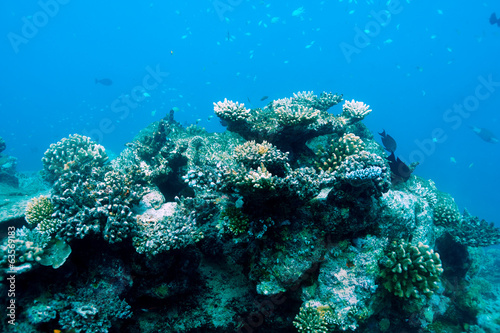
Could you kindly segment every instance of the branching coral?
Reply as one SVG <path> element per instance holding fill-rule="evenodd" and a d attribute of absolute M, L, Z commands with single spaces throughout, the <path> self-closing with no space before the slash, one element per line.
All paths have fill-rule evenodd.
<path fill-rule="evenodd" d="M 36 198 L 34 198 L 28 203 L 25 214 L 25 218 L 29 225 L 36 225 L 47 219 L 51 219 L 51 216 L 54 212 L 54 207 L 52 203 L 48 197 L 43 195 Z"/>
<path fill-rule="evenodd" d="M 321 306 L 314 304 L 314 302 L 310 302 L 301 307 L 299 312 L 294 319 L 293 324 L 297 329 L 301 333 L 326 333 L 330 332 L 329 327 L 326 316 L 333 310 L 329 307 Z"/>
<path fill-rule="evenodd" d="M 147 212 L 137 218 L 138 229 L 136 234 L 133 238 L 133 244 L 138 253 L 146 254 L 152 256 L 174 249 L 180 249 L 196 242 L 203 238 L 202 233 L 198 230 L 194 212 L 187 212 L 185 209 L 177 207 L 176 203 L 169 203 L 172 204 L 169 209 L 168 204 L 164 204 L 164 209 L 168 209 L 163 215 L 154 215 Z"/>
<path fill-rule="evenodd" d="M 268 141 L 283 151 L 290 152 L 292 161 L 297 158 L 296 154 L 301 154 L 309 150 L 304 144 L 311 138 L 340 131 L 344 125 L 343 121 L 339 122 L 337 118 L 325 110 L 341 101 L 341 96 L 329 94 L 322 94 L 319 98 L 311 93 L 302 93 L 290 98 L 275 100 L 262 109 L 245 109 L 243 105 L 226 100 L 215 104 L 215 112 L 227 125 L 229 130 L 237 133 L 247 140 Z"/>
<path fill-rule="evenodd" d="M 45 153 L 42 161 L 44 168 L 44 175 L 47 180 L 54 181 L 63 174 L 72 171 L 77 171 L 81 173 L 89 174 L 94 167 L 102 167 L 108 158 L 103 146 L 95 143 L 88 137 L 75 134 L 68 137 L 70 138 L 65 138 L 55 144 L 51 144 L 49 149 Z"/>
<path fill-rule="evenodd" d="M 363 150 L 356 154 L 347 156 L 336 170 L 333 176 L 338 180 L 335 184 L 335 188 L 345 193 L 346 198 L 353 200 L 369 196 L 379 197 L 389 190 L 390 182 L 390 174 L 384 160 L 380 156 Z"/>
<path fill-rule="evenodd" d="M 244 233 L 248 231 L 250 222 L 249 218 L 240 209 L 233 206 L 229 206 L 224 209 L 221 213 L 220 217 L 224 223 L 224 226 L 232 233 L 237 236 Z"/>
<path fill-rule="evenodd" d="M 255 141 L 249 141 L 234 148 L 234 158 L 236 163 L 240 163 L 247 168 L 255 170 L 263 165 L 271 173 L 277 175 L 282 176 L 290 171 L 290 166 L 288 162 L 288 154 L 281 151 L 271 144 L 266 141 L 257 144 Z"/>
<path fill-rule="evenodd" d="M 489 223 L 482 219 L 471 215 L 467 210 L 464 210 L 463 216 L 459 224 L 450 230 L 450 233 L 455 240 L 456 241 L 461 244 L 474 247 L 495 245 L 500 243 L 500 229 L 495 227 L 493 223 Z"/>
<path fill-rule="evenodd" d="M 102 168 L 93 172 L 89 177 L 75 172 L 69 172 L 61 176 L 59 180 L 54 184 L 52 200 L 56 209 L 53 218 L 64 221 L 56 231 L 59 238 L 69 241 L 75 238 L 82 238 L 91 233 L 102 233 L 104 238 L 111 243 L 119 242 L 128 237 L 132 234 L 135 226 L 130 207 L 139 201 L 142 194 L 142 188 L 138 185 L 133 183 L 128 176 L 113 170 Z"/>
<path fill-rule="evenodd" d="M 351 133 L 348 133 L 337 139 L 332 139 L 329 146 L 325 147 L 319 147 L 317 153 L 319 160 L 316 164 L 317 168 L 326 172 L 334 172 L 348 156 L 358 154 L 365 146 L 362 140 L 357 136 Z"/>
<path fill-rule="evenodd" d="M 430 297 L 439 286 L 440 280 L 440 276 L 443 271 L 439 254 L 434 252 L 430 247 L 419 242 L 416 246 L 408 242 L 403 241 L 398 244 L 393 241 L 392 248 L 388 254 L 387 259 L 382 265 L 381 275 L 384 280 L 383 284 L 386 289 L 395 295 L 402 298 L 420 298 L 421 294 Z"/>
<path fill-rule="evenodd" d="M 362 102 L 361 102 L 353 100 L 351 101 L 345 101 L 343 108 L 342 116 L 347 119 L 349 119 L 349 123 L 354 123 L 363 119 L 373 110 L 369 109 L 369 105 L 367 105 Z"/>

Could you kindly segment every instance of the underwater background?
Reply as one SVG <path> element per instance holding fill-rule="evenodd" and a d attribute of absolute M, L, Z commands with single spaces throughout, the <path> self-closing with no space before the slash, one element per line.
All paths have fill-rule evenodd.
<path fill-rule="evenodd" d="M 6 145 L 3 155 L 16 157 L 18 173 L 38 172 L 44 168 L 42 159 L 50 145 L 72 134 L 86 135 L 105 148 L 110 160 L 119 155 L 140 131 L 170 116 L 184 128 L 196 125 L 211 133 L 225 133 L 229 127 L 214 114 L 214 104 L 225 99 L 242 103 L 249 109 L 266 107 L 271 101 L 310 91 L 319 96 L 324 91 L 343 96 L 343 100 L 363 101 L 372 111 L 362 122 L 380 144 L 378 133 L 384 130 L 397 141 L 397 156 L 408 165 L 418 162 L 413 175 L 432 181 L 439 190 L 452 196 L 460 212 L 464 210 L 500 227 L 498 200 L 500 152 L 500 68 L 499 64 L 500 24 L 492 20 L 492 14 L 500 15 L 500 3 L 493 1 L 413 1 L 408 0 L 274 1 L 222 0 L 175 1 L 108 1 L 42 0 L 38 1 L 4 1 L 0 6 L 0 55 L 0 135 Z M 141 304 L 139 311 L 155 311 Z M 337 114 L 342 109 L 338 106 L 330 112 Z M 75 244 L 73 253 L 85 245 Z M 487 327 L 500 328 L 500 322 Z"/>
<path fill-rule="evenodd" d="M 132 2 L 62 1 L 56 13 L 26 38 L 22 37 L 24 24 L 43 8 L 36 2 L 4 2 L 1 17 L 3 37 L 1 43 L 1 135 L 7 142 L 7 153 L 18 158 L 19 171 L 41 169 L 41 156 L 52 142 L 73 133 L 97 137 L 106 148 L 118 154 L 138 131 L 154 120 L 160 119 L 173 107 L 180 108 L 174 117 L 183 124 L 198 123 L 209 131 L 225 130 L 213 116 L 213 103 L 225 98 L 242 102 L 249 107 L 262 107 L 270 100 L 299 91 L 330 91 L 344 94 L 346 101 L 354 98 L 369 104 L 374 111 L 365 121 L 371 131 L 380 132 L 384 129 L 398 141 L 400 158 L 420 160 L 417 174 L 426 179 L 433 179 L 442 190 L 452 194 L 459 206 L 492 221 L 500 221 L 496 191 L 500 146 L 484 142 L 472 132 L 468 126 L 484 127 L 500 136 L 498 86 L 465 116 L 454 114 L 458 119 L 443 119 L 447 111 L 474 94 L 481 77 L 499 81 L 498 47 L 500 28 L 488 22 L 491 12 L 500 11 L 496 2 L 410 1 L 398 1 L 397 12 L 380 25 L 373 14 L 388 9 L 388 1 L 253 1 L 234 1 L 232 6 L 226 1 L 189 2 Z M 123 112 L 112 112 L 113 103 L 143 81 L 148 66 L 168 73 L 161 83 L 123 117 Z M 432 140 L 435 128 L 443 129 L 445 139 L 424 151 L 418 144 Z M 98 127 L 103 118 L 111 121 L 109 133 L 103 133 Z M 113 86 L 95 85 L 94 79 L 111 78 Z M 355 39 L 360 31 L 371 30 L 369 37 Z M 119 101 L 116 108 L 127 105 Z M 259 101 L 264 96 L 269 96 L 269 100 Z"/>

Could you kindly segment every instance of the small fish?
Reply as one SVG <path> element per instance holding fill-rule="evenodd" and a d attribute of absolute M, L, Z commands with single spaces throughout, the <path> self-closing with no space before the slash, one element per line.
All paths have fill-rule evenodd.
<path fill-rule="evenodd" d="M 497 18 L 495 13 L 492 13 L 490 17 L 489 21 L 491 25 L 498 24 L 496 25 L 500 26 L 500 19 Z"/>
<path fill-rule="evenodd" d="M 479 128 L 474 126 L 470 126 L 471 129 L 482 139 L 487 142 L 492 143 L 498 143 L 499 141 L 499 139 L 490 131 L 484 128 Z"/>
<path fill-rule="evenodd" d="M 144 97 L 151 97 L 151 95 L 149 93 L 145 92 L 143 94 Z"/>
<path fill-rule="evenodd" d="M 455 158 L 454 157 L 450 157 L 450 162 L 456 164 L 457 162 Z"/>
<path fill-rule="evenodd" d="M 264 100 L 268 99 L 268 96 L 263 96 L 260 100 L 260 101 L 264 101 Z"/>
<path fill-rule="evenodd" d="M 99 83 L 105 86 L 111 86 L 113 84 L 112 80 L 108 78 L 98 79 L 96 77 L 95 82 L 95 84 L 98 84 Z"/>
<path fill-rule="evenodd" d="M 378 134 L 381 136 L 384 147 L 388 152 L 394 153 L 397 147 L 397 144 L 394 138 L 393 139 L 390 135 L 386 134 L 385 130 L 382 130 L 384 131 Z"/>
<path fill-rule="evenodd" d="M 300 7 L 296 9 L 292 12 L 292 16 L 297 17 L 297 16 L 301 16 L 305 12 L 304 7 Z"/>

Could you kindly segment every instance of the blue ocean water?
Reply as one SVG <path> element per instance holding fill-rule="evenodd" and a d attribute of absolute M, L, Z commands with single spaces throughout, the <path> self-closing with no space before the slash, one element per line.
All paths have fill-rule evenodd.
<path fill-rule="evenodd" d="M 497 188 L 499 184 L 500 145 L 485 142 L 468 127 L 486 128 L 499 137 L 500 73 L 498 62 L 500 27 L 489 23 L 491 12 L 500 13 L 499 3 L 491 1 L 408 1 L 254 1 L 228 0 L 144 2 L 44 0 L 38 1 L 3 1 L 0 13 L 0 55 L 0 110 L 2 117 L 0 135 L 7 143 L 6 154 L 18 157 L 18 171 L 41 170 L 41 157 L 49 145 L 73 133 L 88 135 L 116 154 L 143 128 L 153 121 L 161 119 L 172 108 L 178 108 L 174 118 L 185 125 L 197 123 L 210 131 L 225 130 L 213 116 L 213 103 L 226 98 L 244 103 L 249 107 L 263 107 L 269 100 L 291 96 L 293 92 L 304 91 L 343 93 L 346 100 L 356 99 L 370 105 L 373 111 L 363 122 L 375 133 L 384 129 L 397 140 L 399 156 L 407 162 L 420 161 L 415 174 L 435 181 L 439 189 L 452 194 L 460 208 L 500 225 Z M 96 79 L 110 78 L 113 82 L 111 86 L 94 83 Z M 338 105 L 332 112 L 341 112 Z"/>

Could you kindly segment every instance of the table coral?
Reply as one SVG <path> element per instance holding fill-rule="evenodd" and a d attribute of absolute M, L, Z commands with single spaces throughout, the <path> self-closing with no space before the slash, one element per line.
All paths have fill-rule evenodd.
<path fill-rule="evenodd" d="M 236 132 L 246 139 L 260 141 L 265 140 L 273 144 L 282 150 L 290 153 L 292 160 L 298 159 L 298 155 L 309 151 L 305 144 L 311 138 L 343 130 L 344 120 L 340 121 L 333 115 L 325 110 L 341 101 L 341 96 L 324 93 L 319 97 L 310 93 L 300 93 L 291 98 L 275 100 L 262 109 L 245 109 L 243 105 L 229 101 L 214 103 L 214 110 L 217 116 L 227 124 L 228 130 Z"/>

